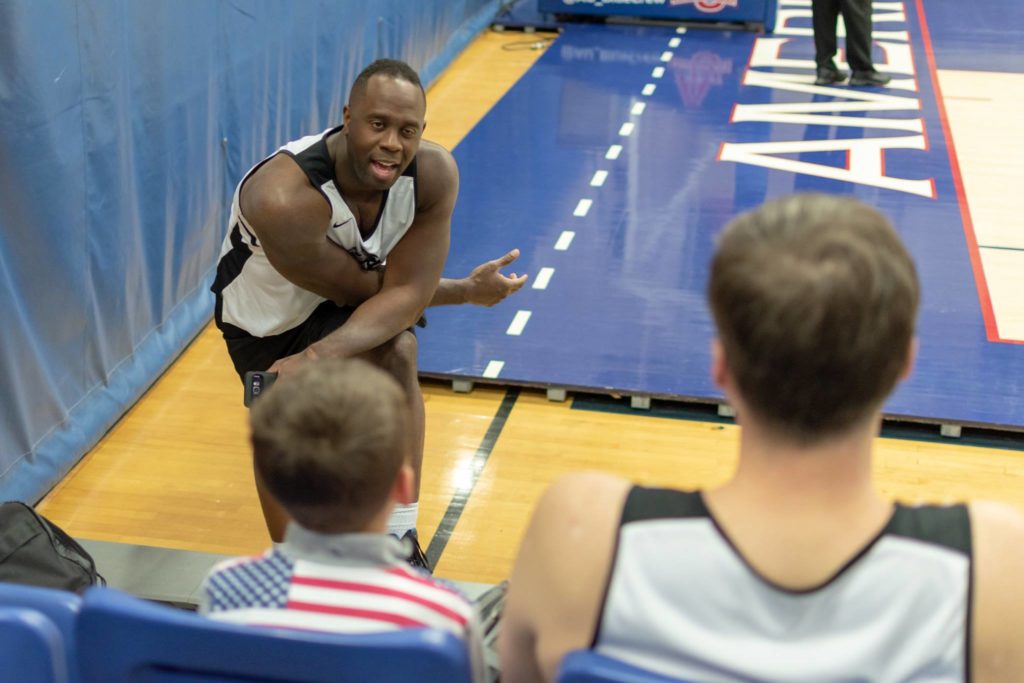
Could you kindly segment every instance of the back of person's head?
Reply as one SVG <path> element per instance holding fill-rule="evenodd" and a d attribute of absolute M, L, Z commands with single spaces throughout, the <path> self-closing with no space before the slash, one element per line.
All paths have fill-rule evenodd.
<path fill-rule="evenodd" d="M 367 66 L 358 74 L 350 90 L 350 100 L 359 93 L 363 91 L 371 78 L 378 75 L 399 80 L 404 80 L 418 87 L 424 93 L 423 86 L 417 73 L 412 67 L 403 61 L 391 59 L 378 59 Z"/>
<path fill-rule="evenodd" d="M 888 221 L 876 210 L 854 199 L 805 193 L 767 203 L 734 219 L 720 235 L 707 291 L 728 371 L 732 376 L 746 410 L 775 433 L 803 443 L 812 443 L 849 430 L 873 416 L 907 367 L 912 346 L 919 291 L 914 263 Z"/>
<path fill-rule="evenodd" d="M 401 468 L 409 454 L 407 405 L 403 391 L 391 376 L 361 360 L 324 359 L 307 364 L 296 374 L 275 384 L 253 406 L 250 418 L 255 469 L 265 486 L 300 525 L 313 530 L 334 532 L 359 531 L 383 509 Z"/>

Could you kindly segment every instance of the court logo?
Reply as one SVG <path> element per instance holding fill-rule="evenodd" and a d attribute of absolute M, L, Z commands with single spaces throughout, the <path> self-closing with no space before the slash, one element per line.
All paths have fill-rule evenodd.
<path fill-rule="evenodd" d="M 692 4 L 701 12 L 710 13 L 716 13 L 727 7 L 738 7 L 740 0 L 669 0 L 669 5 L 674 6 Z"/>
<path fill-rule="evenodd" d="M 722 86 L 724 76 L 730 75 L 733 70 L 733 61 L 721 58 L 717 53 L 704 50 L 697 53 L 688 58 L 677 58 L 672 61 L 671 66 L 677 86 L 685 106 L 689 108 L 696 108 L 701 106 L 712 86 Z"/>

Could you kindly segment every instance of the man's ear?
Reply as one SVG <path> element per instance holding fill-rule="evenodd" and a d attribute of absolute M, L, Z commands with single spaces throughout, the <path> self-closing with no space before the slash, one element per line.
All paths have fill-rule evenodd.
<path fill-rule="evenodd" d="M 348 104 L 343 107 L 343 123 L 345 132 L 347 133 L 350 121 L 350 108 Z"/>
<path fill-rule="evenodd" d="M 404 505 L 412 504 L 415 500 L 415 474 L 412 468 L 409 464 L 403 464 L 397 474 L 392 491 L 392 497 L 397 504 Z"/>
<path fill-rule="evenodd" d="M 714 384 L 723 392 L 727 404 L 734 411 L 736 422 L 740 424 L 741 416 L 745 410 L 742 403 L 742 399 L 736 387 L 735 382 L 727 363 L 724 348 L 719 338 L 715 337 L 711 343 L 711 373 Z"/>
<path fill-rule="evenodd" d="M 725 361 L 724 351 L 720 340 L 716 337 L 711 340 L 711 373 L 714 384 L 728 395 L 731 385 L 731 379 Z"/>
<path fill-rule="evenodd" d="M 903 381 L 907 379 L 911 373 L 917 357 L 919 348 L 919 339 L 915 336 L 909 341 L 905 365 L 899 376 L 899 381 Z"/>

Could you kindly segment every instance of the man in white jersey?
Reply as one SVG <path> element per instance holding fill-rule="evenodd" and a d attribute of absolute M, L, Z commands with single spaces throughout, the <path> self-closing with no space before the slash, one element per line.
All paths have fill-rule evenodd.
<path fill-rule="evenodd" d="M 215 317 L 240 378 L 249 370 L 270 370 L 284 379 L 306 363 L 322 357 L 361 357 L 391 372 L 409 396 L 416 494 L 408 505 L 399 506 L 389 527 L 397 536 L 411 533 L 419 563 L 425 561 L 415 538 L 419 477 L 423 448 L 424 410 L 417 372 L 417 342 L 411 329 L 427 306 L 468 303 L 491 306 L 524 285 L 526 275 L 506 277 L 499 271 L 517 258 L 518 249 L 476 268 L 466 279 L 441 279 L 449 245 L 450 221 L 458 190 L 458 171 L 452 155 L 440 145 L 421 139 L 425 126 L 425 95 L 417 75 L 405 62 L 379 59 L 361 72 L 352 86 L 343 125 L 290 143 L 249 171 L 237 188 L 213 290 L 216 295 Z M 272 539 L 280 541 L 287 519 L 279 505 L 258 485 L 261 503 Z"/>
<path fill-rule="evenodd" d="M 479 677 L 483 671 L 482 641 L 477 615 L 467 599 L 451 587 L 406 564 L 401 541 L 386 533 L 388 517 L 395 505 L 410 501 L 414 493 L 408 405 L 400 385 L 383 371 L 357 359 L 327 359 L 300 369 L 289 381 L 276 384 L 254 404 L 250 418 L 255 473 L 291 516 L 284 541 L 260 556 L 232 559 L 215 567 L 202 586 L 200 612 L 220 620 L 264 626 L 347 633 L 383 632 L 407 628 L 433 628 L 448 631 L 466 640 Z"/>
<path fill-rule="evenodd" d="M 739 465 L 726 485 L 703 492 L 635 487 L 623 479 L 595 473 L 567 475 L 544 493 L 523 541 L 511 578 L 499 644 L 504 682 L 552 680 L 561 659 L 570 650 L 587 648 L 644 669 L 689 681 L 1024 681 L 1024 514 L 1008 505 L 976 502 L 967 505 L 910 507 L 891 503 L 872 484 L 871 452 L 885 398 L 912 367 L 918 284 L 913 262 L 884 216 L 854 199 L 801 194 L 770 203 L 735 219 L 720 236 L 707 291 L 718 334 L 712 349 L 712 374 L 737 414 L 741 427 Z"/>

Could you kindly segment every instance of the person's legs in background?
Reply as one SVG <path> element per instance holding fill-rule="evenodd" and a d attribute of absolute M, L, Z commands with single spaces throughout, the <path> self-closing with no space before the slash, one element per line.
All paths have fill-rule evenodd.
<path fill-rule="evenodd" d="M 872 0 L 841 0 L 840 7 L 846 29 L 846 53 L 847 61 L 852 70 L 850 86 L 880 86 L 888 83 L 891 77 L 879 73 L 874 69 L 872 57 Z"/>
<path fill-rule="evenodd" d="M 840 10 L 840 0 L 812 0 L 812 19 L 815 49 L 815 59 L 817 67 L 815 85 L 830 85 L 845 80 L 846 75 L 836 67 L 834 60 L 837 49 L 837 22 Z"/>

